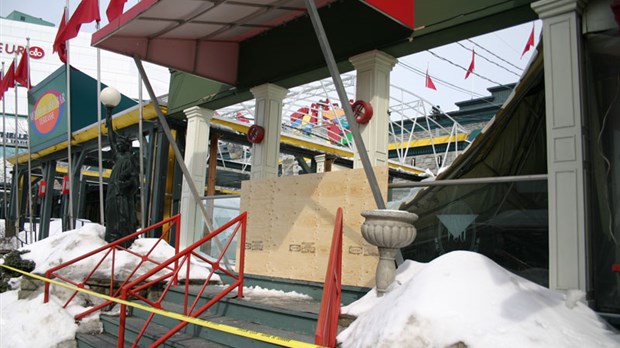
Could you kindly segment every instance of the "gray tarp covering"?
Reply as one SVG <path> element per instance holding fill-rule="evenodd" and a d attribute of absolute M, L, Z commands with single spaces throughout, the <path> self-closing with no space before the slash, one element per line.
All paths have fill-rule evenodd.
<path fill-rule="evenodd" d="M 421 261 L 428 261 L 450 250 L 465 249 L 477 251 L 488 256 L 509 269 L 524 274 L 538 271 L 536 276 L 529 277 L 546 284 L 546 271 L 548 267 L 547 186 L 546 181 L 500 184 L 441 186 L 429 187 L 401 205 L 400 209 L 416 213 L 420 218 L 415 224 L 418 231 L 416 241 L 410 246 L 402 250 L 404 257 Z M 532 60 L 512 95 L 483 132 L 449 168 L 435 180 L 539 174 L 546 174 L 545 109 L 542 46 L 539 46 L 538 54 Z"/>

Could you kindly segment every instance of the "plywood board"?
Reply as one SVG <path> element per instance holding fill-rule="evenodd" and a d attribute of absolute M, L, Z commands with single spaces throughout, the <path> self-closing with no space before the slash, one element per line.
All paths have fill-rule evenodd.
<path fill-rule="evenodd" d="M 343 234 L 343 285 L 374 287 L 374 277 L 378 256 L 377 248 L 367 243 L 361 235 L 360 228 L 364 218 L 360 215 L 363 210 L 377 209 L 363 169 L 350 170 L 246 181 L 242 182 L 241 195 L 241 211 L 248 211 L 245 272 L 251 274 L 280 277 L 292 279 L 323 282 L 326 272 L 337 208 L 342 206 L 344 219 Z M 375 171 L 383 196 L 387 195 L 388 167 L 376 167 Z"/>

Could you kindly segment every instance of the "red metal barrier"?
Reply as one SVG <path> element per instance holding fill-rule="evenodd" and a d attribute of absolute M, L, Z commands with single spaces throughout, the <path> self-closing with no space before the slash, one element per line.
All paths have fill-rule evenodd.
<path fill-rule="evenodd" d="M 168 282 L 158 299 L 154 300 L 146 298 L 140 294 L 141 291 L 155 284 L 170 278 L 177 279 L 180 271 L 185 266 L 186 279 L 184 289 L 183 314 L 192 317 L 197 317 L 237 287 L 237 297 L 242 297 L 243 292 L 245 248 L 247 217 L 247 213 L 245 212 L 183 250 L 172 258 L 166 261 L 155 268 L 122 287 L 121 299 L 126 300 L 130 298 L 142 301 L 155 308 L 167 310 L 162 305 L 163 300 L 173 284 Z M 197 258 L 201 261 L 207 263 L 211 266 L 211 271 L 195 296 L 195 300 L 189 305 L 189 280 L 191 260 L 192 257 Z M 213 275 L 218 270 L 232 277 L 236 280 L 226 287 L 215 297 L 197 309 L 198 303 Z M 199 253 L 201 246 L 210 240 L 233 226 L 235 226 L 218 258 L 213 262 Z M 220 264 L 235 237 L 241 229 L 241 234 L 238 242 L 240 253 L 237 263 L 237 276 L 230 270 L 221 267 Z M 118 347 L 124 347 L 124 339 L 126 316 L 126 305 L 121 305 L 119 322 Z M 163 335 L 150 346 L 154 347 L 160 345 L 189 323 L 182 321 L 167 333 Z M 146 331 L 155 314 L 151 313 L 132 346 L 137 347 L 139 341 Z M 166 269 L 170 271 L 151 280 L 148 279 L 153 277 L 161 271 L 165 271 Z M 176 265 L 173 269 L 169 267 L 172 263 Z"/>
<path fill-rule="evenodd" d="M 111 256 L 111 263 L 109 279 L 109 291 L 108 295 L 112 297 L 119 297 L 122 286 L 131 280 L 145 263 L 148 262 L 158 265 L 162 263 L 151 258 L 151 254 L 159 244 L 169 236 L 172 229 L 176 226 L 175 239 L 179 242 L 180 234 L 180 214 L 178 214 L 120 239 L 50 269 L 46 272 L 45 276 L 50 279 L 54 277 L 80 288 L 84 288 L 86 284 L 93 276 L 102 264 Z M 119 250 L 134 255 L 141 260 L 129 275 L 115 291 L 115 276 L 116 272 L 115 268 L 116 254 Z M 157 228 L 163 228 L 161 236 L 153 246 L 146 254 L 142 255 L 123 247 L 122 243 L 145 234 Z M 69 279 L 61 274 L 63 269 L 86 259 L 96 257 L 100 258 L 95 266 L 84 279 L 80 280 Z M 107 301 L 99 305 L 95 306 L 84 312 L 76 315 L 74 319 L 79 319 L 102 308 L 112 303 L 112 301 Z M 46 282 L 45 285 L 44 302 L 47 303 L 49 299 L 49 287 L 50 283 Z M 63 306 L 66 307 L 74 298 L 79 291 L 75 291 Z M 175 245 L 175 254 L 178 254 L 179 247 Z"/>
<path fill-rule="evenodd" d="M 330 347 L 336 347 L 336 342 L 337 330 L 341 304 L 342 270 L 342 240 L 343 218 L 342 208 L 338 208 L 336 218 L 333 234 L 329 260 L 325 280 L 320 311 L 315 334 L 315 344 Z"/>

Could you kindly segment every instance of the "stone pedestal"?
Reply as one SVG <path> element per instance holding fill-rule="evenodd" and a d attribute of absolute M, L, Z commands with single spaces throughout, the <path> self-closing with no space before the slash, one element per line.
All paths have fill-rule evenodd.
<path fill-rule="evenodd" d="M 366 219 L 361 228 L 362 235 L 367 242 L 378 247 L 379 251 L 380 259 L 377 265 L 376 274 L 376 284 L 378 296 L 382 296 L 395 279 L 395 257 L 399 249 L 412 243 L 416 236 L 416 230 L 413 224 L 417 219 L 417 215 L 406 211 L 396 210 L 371 210 L 362 212 L 362 216 Z"/>

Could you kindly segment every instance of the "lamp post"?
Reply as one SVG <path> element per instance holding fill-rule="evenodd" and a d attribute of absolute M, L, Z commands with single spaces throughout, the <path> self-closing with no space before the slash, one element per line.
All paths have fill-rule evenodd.
<path fill-rule="evenodd" d="M 99 96 L 100 102 L 106 107 L 106 121 L 110 120 L 109 125 L 111 125 L 111 117 L 113 108 L 120 104 L 121 96 L 118 90 L 112 87 L 107 87 L 101 91 Z M 103 180 L 103 165 L 101 147 L 102 149 L 101 134 L 101 120 L 99 119 L 98 145 L 99 149 L 98 157 L 99 177 L 99 192 L 100 214 L 101 225 L 105 225 L 104 203 Z M 111 132 L 109 128 L 107 132 Z"/>
<path fill-rule="evenodd" d="M 107 114 L 106 117 L 111 117 L 112 111 L 114 107 L 118 106 L 121 100 L 121 96 L 119 91 L 113 87 L 106 87 L 101 91 L 100 96 L 101 103 L 106 107 Z"/>

